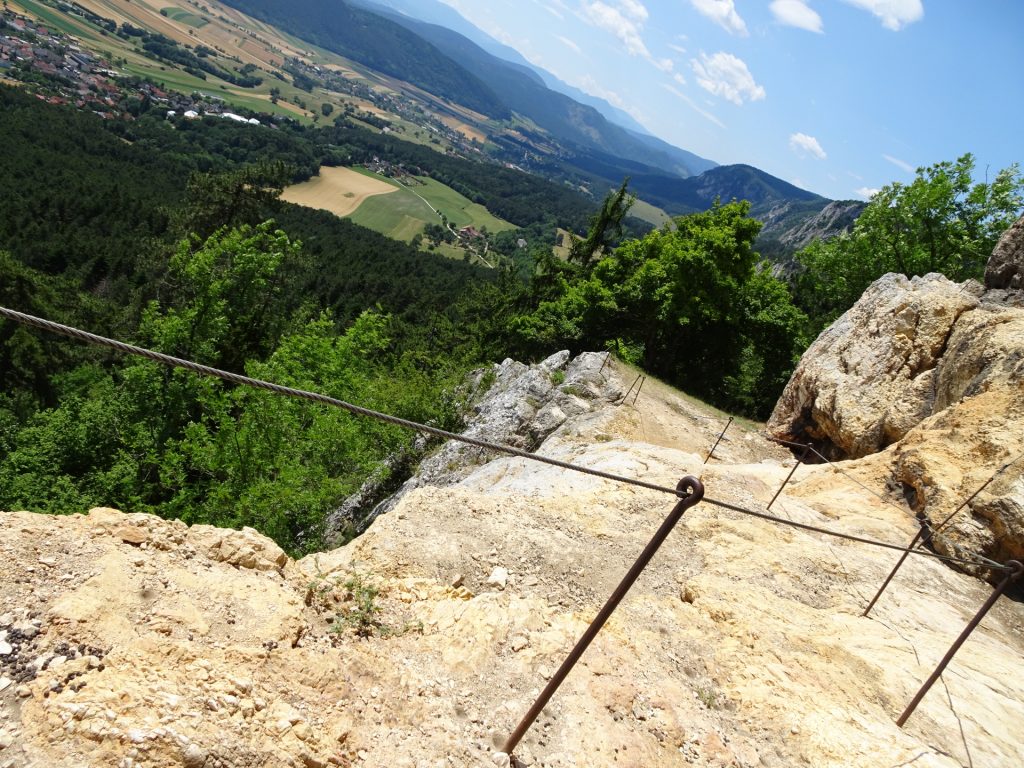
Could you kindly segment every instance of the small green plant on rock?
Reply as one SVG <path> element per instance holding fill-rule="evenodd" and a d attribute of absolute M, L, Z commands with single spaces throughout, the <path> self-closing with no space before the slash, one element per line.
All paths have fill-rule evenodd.
<path fill-rule="evenodd" d="M 338 634 L 350 629 L 359 637 L 370 637 L 374 635 L 387 636 L 395 634 L 394 630 L 380 619 L 381 607 L 377 601 L 380 589 L 369 583 L 361 574 L 354 574 L 343 583 L 345 593 L 342 598 L 342 610 L 335 617 L 332 623 L 331 632 Z"/>
<path fill-rule="evenodd" d="M 549 373 L 551 382 L 554 386 L 558 386 L 565 382 L 566 376 L 565 372 L 561 370 L 556 370 Z"/>
<path fill-rule="evenodd" d="M 698 687 L 696 691 L 697 697 L 707 709 L 718 709 L 720 704 L 718 692 L 711 686 L 704 686 Z"/>

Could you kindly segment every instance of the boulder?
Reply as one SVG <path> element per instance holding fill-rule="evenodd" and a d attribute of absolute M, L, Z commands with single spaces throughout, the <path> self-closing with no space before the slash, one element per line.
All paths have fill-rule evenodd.
<path fill-rule="evenodd" d="M 972 283 L 960 286 L 935 273 L 912 279 L 889 273 L 872 284 L 857 303 L 822 334 L 805 353 L 768 421 L 767 430 L 777 438 L 812 442 L 829 458 L 854 458 L 871 454 L 901 439 L 914 426 L 934 412 L 939 364 L 959 318 L 979 305 L 980 286 Z M 946 379 L 957 378 L 951 370 Z"/>
<path fill-rule="evenodd" d="M 1024 289 L 1024 216 L 1022 216 L 1001 237 L 988 262 L 985 274 L 985 286 L 989 289 L 1004 289 L 1019 290 Z"/>

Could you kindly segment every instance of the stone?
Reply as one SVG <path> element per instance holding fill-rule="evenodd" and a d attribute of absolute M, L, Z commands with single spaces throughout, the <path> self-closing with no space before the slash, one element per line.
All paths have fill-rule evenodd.
<path fill-rule="evenodd" d="M 140 545 L 148 540 L 149 536 L 149 532 L 144 528 L 134 525 L 122 525 L 115 530 L 113 535 L 126 543 L 134 545 Z"/>
<path fill-rule="evenodd" d="M 195 744 L 190 744 L 182 751 L 182 763 L 185 768 L 203 768 L 207 760 L 207 752 Z"/>
<path fill-rule="evenodd" d="M 529 645 L 529 639 L 523 635 L 514 635 L 510 641 L 510 646 L 513 652 L 519 652 Z"/>
<path fill-rule="evenodd" d="M 4 656 L 9 655 L 13 652 L 13 648 L 8 642 L 4 641 L 0 641 L 0 656 Z"/>
<path fill-rule="evenodd" d="M 498 566 L 494 568 L 485 583 L 490 586 L 496 586 L 500 589 L 504 589 L 507 584 L 509 576 L 509 572 L 503 567 Z"/>
<path fill-rule="evenodd" d="M 901 439 L 908 431 L 934 412 L 937 370 L 959 317 L 979 305 L 979 298 L 937 273 L 909 280 L 903 275 L 887 274 L 871 285 L 858 302 L 819 336 L 802 357 L 767 423 L 767 432 L 780 439 L 810 443 L 831 459 L 856 458 L 872 454 Z"/>
<path fill-rule="evenodd" d="M 1024 216 L 1021 216 L 1000 238 L 987 264 L 984 278 L 986 289 L 997 289 L 1024 290 Z"/>

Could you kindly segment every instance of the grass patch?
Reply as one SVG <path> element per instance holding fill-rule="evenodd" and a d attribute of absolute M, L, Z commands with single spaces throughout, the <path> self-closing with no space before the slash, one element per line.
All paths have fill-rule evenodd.
<path fill-rule="evenodd" d="M 179 22 L 198 29 L 203 27 L 209 24 L 209 20 L 203 17 L 181 8 L 173 6 L 161 8 L 161 13 L 175 21 Z"/>
<path fill-rule="evenodd" d="M 350 217 L 353 222 L 374 230 L 394 239 L 408 241 L 421 232 L 427 223 L 439 223 L 439 220 L 427 204 L 404 188 L 400 187 L 395 193 L 367 198 Z"/>
<path fill-rule="evenodd" d="M 515 229 L 514 225 L 490 213 L 484 206 L 474 203 L 464 196 L 447 186 L 429 177 L 417 177 L 423 184 L 412 189 L 425 199 L 437 210 L 443 212 L 455 228 L 472 226 L 478 229 L 484 228 L 493 233 Z"/>

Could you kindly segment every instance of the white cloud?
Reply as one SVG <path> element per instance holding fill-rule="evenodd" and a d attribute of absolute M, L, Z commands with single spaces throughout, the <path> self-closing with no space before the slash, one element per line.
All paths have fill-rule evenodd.
<path fill-rule="evenodd" d="M 700 86 L 711 93 L 726 99 L 738 105 L 742 105 L 745 99 L 752 101 L 761 100 L 766 97 L 765 89 L 756 83 L 745 62 L 732 54 L 719 52 L 709 56 L 702 52 L 699 60 L 691 59 L 691 65 Z"/>
<path fill-rule="evenodd" d="M 823 33 L 823 23 L 820 15 L 807 5 L 806 0 L 773 0 L 770 6 L 771 12 L 780 23 L 817 33 Z"/>
<path fill-rule="evenodd" d="M 564 21 L 565 17 L 561 12 L 554 7 L 547 5 L 540 6 L 546 11 L 556 18 L 560 20 Z"/>
<path fill-rule="evenodd" d="M 668 47 L 673 50 L 680 54 L 686 54 L 688 50 L 684 47 L 679 45 L 673 44 L 669 44 Z"/>
<path fill-rule="evenodd" d="M 898 32 L 902 27 L 919 20 L 923 17 L 924 11 L 921 0 L 846 0 L 849 4 L 867 11 L 881 19 L 883 27 Z"/>
<path fill-rule="evenodd" d="M 674 69 L 674 62 L 668 58 L 664 58 L 662 59 L 652 59 L 651 63 L 659 70 L 667 74 L 671 74 Z"/>
<path fill-rule="evenodd" d="M 670 84 L 664 83 L 662 87 L 683 101 L 695 111 L 703 117 L 721 128 L 726 130 L 726 125 L 711 113 L 705 110 L 699 106 L 688 96 Z"/>
<path fill-rule="evenodd" d="M 881 190 L 878 188 L 870 188 L 865 186 L 857 189 L 854 192 L 855 195 L 864 199 L 869 200 Z"/>
<path fill-rule="evenodd" d="M 677 72 L 673 74 L 673 78 L 679 85 L 686 86 L 686 81 L 684 77 L 681 73 Z"/>
<path fill-rule="evenodd" d="M 567 47 L 574 51 L 575 53 L 579 54 L 583 53 L 579 45 L 570 39 L 560 35 L 556 35 L 557 39 L 561 42 Z"/>
<path fill-rule="evenodd" d="M 789 140 L 789 145 L 791 149 L 799 155 L 804 156 L 809 154 L 820 160 L 825 160 L 827 155 L 816 138 L 800 132 L 790 135 Z"/>
<path fill-rule="evenodd" d="M 882 157 L 887 161 L 908 173 L 914 173 L 916 169 L 909 163 L 905 161 L 887 154 L 883 154 Z"/>
<path fill-rule="evenodd" d="M 619 5 L 624 15 L 640 23 L 644 22 L 648 19 L 649 14 L 645 6 L 637 0 L 619 0 Z"/>
<path fill-rule="evenodd" d="M 691 0 L 692 4 L 697 11 L 732 34 L 744 36 L 748 34 L 746 24 L 736 11 L 734 5 L 734 0 Z"/>
<path fill-rule="evenodd" d="M 630 55 L 641 56 L 650 60 L 652 57 L 641 35 L 643 20 L 635 18 L 639 8 L 644 7 L 633 0 L 620 1 L 617 8 L 598 0 L 593 2 L 584 2 L 582 6 L 583 17 L 589 23 L 614 35 L 620 40 Z"/>

